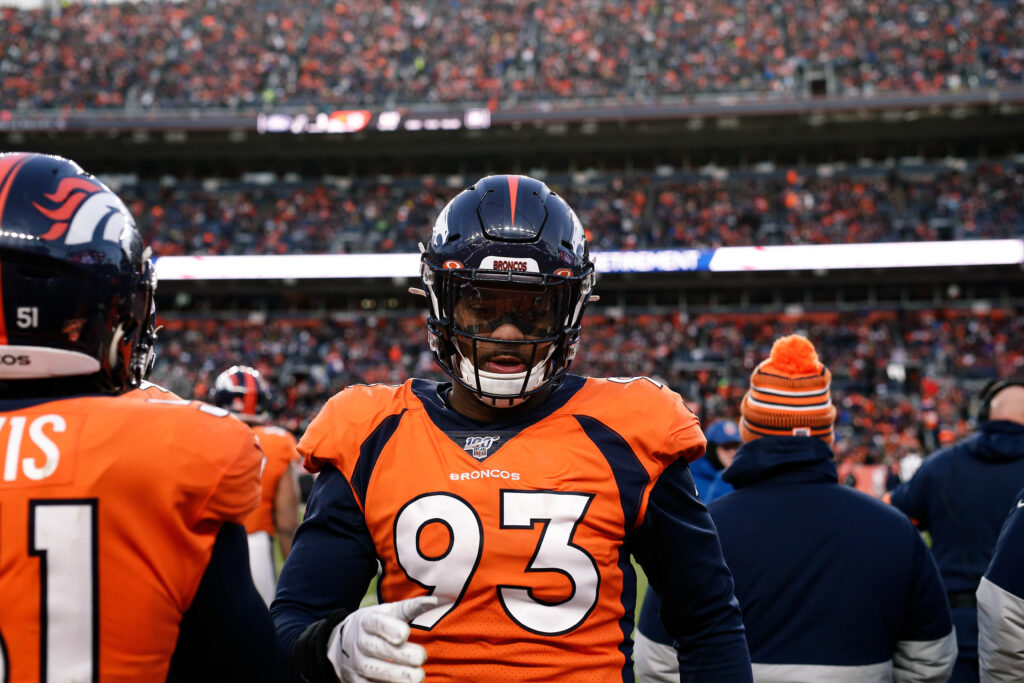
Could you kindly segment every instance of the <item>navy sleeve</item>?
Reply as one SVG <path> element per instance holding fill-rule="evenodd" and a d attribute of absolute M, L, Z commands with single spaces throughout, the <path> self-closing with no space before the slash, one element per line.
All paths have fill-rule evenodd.
<path fill-rule="evenodd" d="M 273 625 L 264 603 L 253 583 L 249 564 L 246 531 L 240 524 L 224 523 L 218 534 L 210 560 L 190 607 L 183 616 L 178 639 L 167 677 L 168 682 L 209 680 L 228 681 L 279 681 L 284 670 L 275 658 Z"/>
<path fill-rule="evenodd" d="M 989 580 L 1004 590 L 1024 599 L 1024 571 L 1020 568 L 1024 567 L 1024 490 L 1022 490 L 1015 500 L 1009 516 L 1003 526 L 997 542 L 993 558 L 985 574 Z"/>
<path fill-rule="evenodd" d="M 377 568 L 376 552 L 364 518 L 346 478 L 335 468 L 328 465 L 318 474 L 311 491 L 304 520 L 299 528 L 279 579 L 276 597 L 271 608 L 281 656 L 309 680 L 317 680 L 311 669 L 320 669 L 326 660 L 326 650 L 320 651 L 320 642 L 325 640 L 327 628 L 337 623 L 342 615 L 357 609 Z M 315 649 L 316 662 L 309 656 L 296 655 L 296 651 Z"/>
<path fill-rule="evenodd" d="M 666 631 L 660 617 L 661 602 L 656 592 L 648 585 L 644 598 L 637 626 L 637 630 L 650 640 L 654 642 L 666 645 L 673 645 L 673 640 Z"/>
<path fill-rule="evenodd" d="M 739 606 L 735 597 L 732 576 L 724 560 L 716 529 L 706 509 L 697 497 L 695 485 L 685 460 L 680 459 L 666 469 L 652 489 L 643 523 L 633 538 L 633 553 L 646 572 L 650 584 L 662 600 L 661 618 L 667 633 L 677 644 L 681 681 L 722 681 L 739 682 L 752 680 L 750 660 Z"/>

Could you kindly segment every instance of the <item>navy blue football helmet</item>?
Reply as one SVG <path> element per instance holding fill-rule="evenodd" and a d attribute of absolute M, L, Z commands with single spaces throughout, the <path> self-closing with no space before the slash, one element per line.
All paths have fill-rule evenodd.
<path fill-rule="evenodd" d="M 210 392 L 210 399 L 212 403 L 231 412 L 244 421 L 251 423 L 262 423 L 268 419 L 271 399 L 271 391 L 269 385 L 260 372 L 250 366 L 236 365 L 225 370 L 216 377 Z"/>
<path fill-rule="evenodd" d="M 88 376 L 99 392 L 118 393 L 138 385 L 152 366 L 153 345 L 156 334 L 154 296 L 156 284 L 154 269 L 132 216 L 116 194 L 69 159 L 34 153 L 0 153 L 0 285 L 2 289 L 2 319 L 0 323 L 0 380 Z"/>
<path fill-rule="evenodd" d="M 488 404 L 501 407 L 512 406 L 565 375 L 578 351 L 582 316 L 596 280 L 581 222 L 569 205 L 542 182 L 526 176 L 502 175 L 485 177 L 450 201 L 437 218 L 428 244 L 422 249 L 421 274 L 429 303 L 427 323 L 429 346 L 441 369 Z M 505 371 L 480 357 L 481 344 L 488 348 L 501 346 L 509 359 L 515 359 L 514 371 Z M 489 334 L 506 322 L 513 322 L 523 335 L 518 339 L 497 341 Z M 474 312 L 458 321 L 456 309 Z"/>

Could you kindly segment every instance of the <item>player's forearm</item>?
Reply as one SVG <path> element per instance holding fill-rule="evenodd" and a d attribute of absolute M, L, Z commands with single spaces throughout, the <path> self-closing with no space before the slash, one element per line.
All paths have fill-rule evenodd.
<path fill-rule="evenodd" d="M 289 557 L 282 570 L 271 611 L 282 655 L 294 664 L 296 655 L 306 663 L 302 666 L 315 670 L 322 662 L 312 656 L 315 646 L 309 644 L 311 638 L 328 637 L 316 629 L 305 635 L 299 646 L 301 652 L 297 655 L 293 646 L 308 629 L 319 621 L 333 619 L 341 610 L 350 611 L 356 609 L 376 571 L 375 548 L 352 496 L 351 488 L 337 469 L 327 467 L 318 479 L 310 496 L 306 518 L 296 533 Z M 348 578 L 344 582 L 337 580 L 340 575 Z"/>
<path fill-rule="evenodd" d="M 293 528 L 278 528 L 277 533 L 277 537 L 279 545 L 283 558 L 287 558 L 291 551 L 292 546 L 295 534 L 296 528 L 292 527 Z"/>
<path fill-rule="evenodd" d="M 281 642 L 282 646 L 286 651 L 293 673 L 307 683 L 334 683 L 338 680 L 334 669 L 327 657 L 328 649 L 327 645 L 332 631 L 349 614 L 348 610 L 341 609 L 323 619 L 313 622 L 297 633 L 296 637 L 289 643 Z M 279 627 L 279 638 L 283 637 Z"/>
<path fill-rule="evenodd" d="M 685 681 L 748 681 L 752 679 L 750 661 L 740 609 L 734 596 L 732 576 L 725 563 L 715 527 L 706 509 L 696 496 L 693 480 L 684 462 L 678 461 L 664 472 L 652 490 L 644 521 L 634 538 L 634 552 L 662 601 L 661 620 L 669 636 L 678 643 L 680 671 Z M 696 585 L 704 587 L 701 591 L 691 590 Z"/>
<path fill-rule="evenodd" d="M 275 498 L 274 515 L 275 531 L 283 557 L 288 558 L 296 531 L 299 525 L 299 504 L 300 496 L 297 475 L 290 465 L 278 482 Z"/>

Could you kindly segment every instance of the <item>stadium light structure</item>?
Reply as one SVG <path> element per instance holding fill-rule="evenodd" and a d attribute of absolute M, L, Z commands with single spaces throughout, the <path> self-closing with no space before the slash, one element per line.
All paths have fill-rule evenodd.
<path fill-rule="evenodd" d="M 1011 265 L 1024 263 L 1024 239 L 968 240 L 963 241 L 737 247 L 710 249 L 615 251 L 594 252 L 596 266 L 599 273 L 636 273 L 704 271 L 718 272 L 783 271 Z M 366 253 L 362 254 L 293 255 L 171 256 L 157 258 L 157 277 L 161 280 L 232 280 L 321 279 L 417 277 L 419 272 L 419 253 Z"/>

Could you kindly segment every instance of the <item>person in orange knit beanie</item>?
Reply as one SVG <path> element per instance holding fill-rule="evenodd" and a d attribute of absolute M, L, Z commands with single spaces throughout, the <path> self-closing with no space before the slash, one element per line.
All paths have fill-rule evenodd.
<path fill-rule="evenodd" d="M 769 358 L 758 365 L 751 376 L 750 387 L 741 404 L 740 431 L 744 442 L 766 436 L 814 436 L 822 439 L 831 446 L 834 441 L 833 424 L 837 415 L 830 394 L 831 373 L 820 361 L 813 344 L 804 337 L 791 335 L 778 339 L 773 345 Z"/>
<path fill-rule="evenodd" d="M 794 334 L 775 341 L 769 357 L 755 368 L 741 406 L 740 432 L 744 442 L 722 476 L 735 490 L 706 505 L 718 530 L 724 557 L 734 576 L 736 596 L 742 610 L 755 681 L 909 680 L 938 683 L 948 680 L 957 652 L 951 614 L 936 564 L 912 523 L 902 514 L 874 498 L 839 483 L 832 448 L 836 411 L 831 401 L 830 375 L 810 341 Z M 638 677 L 649 683 L 680 680 L 671 643 L 657 642 L 639 629 L 634 652 Z"/>

